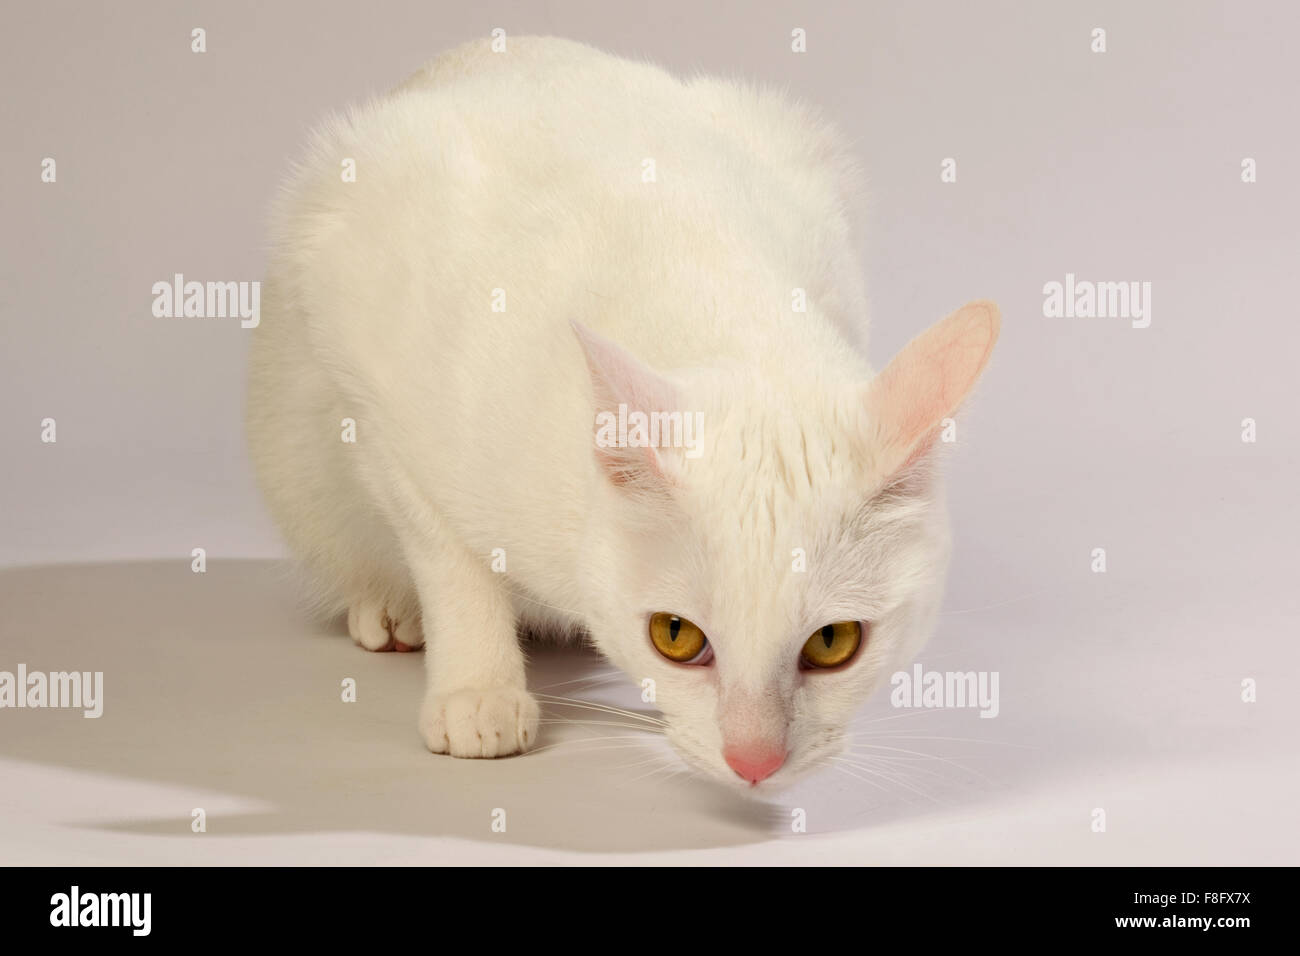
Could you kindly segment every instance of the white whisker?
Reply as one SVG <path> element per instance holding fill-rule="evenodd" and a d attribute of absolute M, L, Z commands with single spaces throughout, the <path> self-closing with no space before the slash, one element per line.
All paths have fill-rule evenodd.
<path fill-rule="evenodd" d="M 642 779 L 664 773 L 673 768 L 672 761 L 658 766 L 652 767 L 650 770 L 636 776 L 624 782 L 625 787 Z M 664 778 L 665 780 L 670 779 L 674 774 Z"/>
<path fill-rule="evenodd" d="M 657 727 L 633 723 L 613 721 L 590 720 L 566 718 L 543 718 L 539 719 L 539 724 L 560 724 L 580 726 L 605 726 L 636 730 L 646 733 L 662 735 L 663 731 Z"/>
<path fill-rule="evenodd" d="M 849 758 L 843 758 L 855 762 L 865 769 L 869 767 L 886 771 L 919 773 L 942 780 L 950 779 L 938 770 L 915 765 L 918 763 L 912 758 L 903 758 L 886 756 L 864 755 L 854 755 Z M 861 763 L 863 757 L 869 758 L 869 762 Z"/>
<path fill-rule="evenodd" d="M 923 740 L 937 740 L 968 743 L 979 743 L 1012 747 L 1034 750 L 1040 748 L 1030 745 L 987 739 L 913 734 L 909 732 L 896 733 L 876 732 L 860 733 L 855 733 L 854 737 L 868 737 L 876 739 Z"/>
<path fill-rule="evenodd" d="M 855 773 L 845 767 L 839 758 L 832 757 L 830 759 L 832 768 L 849 776 L 854 779 L 867 783 L 886 793 L 890 793 L 890 791 L 882 785 L 874 780 Z"/>
<path fill-rule="evenodd" d="M 645 743 L 646 738 L 642 735 L 633 735 L 586 738 L 562 741 L 526 751 L 524 756 L 530 756 L 560 747 L 595 744 L 604 744 L 609 743 L 609 747 L 602 747 L 596 749 L 617 749 Z"/>
<path fill-rule="evenodd" d="M 592 675 L 554 683 L 535 688 L 535 692 L 568 685 L 587 682 L 593 685 L 611 682 L 625 676 L 619 671 L 606 672 L 608 673 Z"/>
<path fill-rule="evenodd" d="M 932 795 L 910 784 L 895 775 L 877 768 L 871 768 L 842 757 L 830 757 L 831 760 L 836 762 L 838 768 L 852 776 L 857 776 L 849 772 L 843 765 L 846 764 L 851 767 L 884 779 L 895 785 L 900 786 L 935 803 L 942 803 Z M 873 782 L 866 778 L 858 777 L 866 782 Z"/>
<path fill-rule="evenodd" d="M 856 726 L 859 724 L 867 724 L 918 716 L 926 714 L 935 714 L 945 712 L 940 708 L 933 708 L 931 709 L 915 709 L 906 711 L 902 713 L 885 717 L 878 717 L 869 719 L 865 717 L 860 717 L 851 722 L 850 726 Z"/>
<path fill-rule="evenodd" d="M 565 706 L 596 710 L 653 724 L 666 727 L 668 723 L 663 720 L 611 705 L 543 694 L 536 694 L 537 700 L 559 706 Z"/>
<path fill-rule="evenodd" d="M 901 748 L 870 744 L 863 744 L 863 748 L 875 750 L 887 750 L 899 753 L 909 754 L 923 759 L 936 760 L 947 763 L 963 771 L 974 775 L 987 782 L 988 778 L 985 774 L 966 766 L 951 758 Z M 855 745 L 853 752 L 859 755 L 870 756 L 860 752 Z"/>

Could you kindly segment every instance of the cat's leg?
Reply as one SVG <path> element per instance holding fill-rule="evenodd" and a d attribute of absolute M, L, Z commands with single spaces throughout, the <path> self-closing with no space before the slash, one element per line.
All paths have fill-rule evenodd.
<path fill-rule="evenodd" d="M 515 616 L 503 576 L 492 572 L 485 557 L 470 552 L 442 522 L 437 533 L 406 543 L 404 548 L 423 612 L 427 686 L 418 726 L 430 751 L 461 757 L 497 757 L 521 752 L 536 743 L 540 709 L 526 688 L 525 659 L 517 637 Z"/>

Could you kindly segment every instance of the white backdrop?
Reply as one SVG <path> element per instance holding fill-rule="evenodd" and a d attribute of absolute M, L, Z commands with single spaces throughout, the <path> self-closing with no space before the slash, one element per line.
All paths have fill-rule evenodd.
<path fill-rule="evenodd" d="M 1278 3 L 718 3 L 486 2 L 468 5 L 412 3 L 9 3 L 1 36 L 0 258 L 0 566 L 162 559 L 110 592 L 147 602 L 153 583 L 188 574 L 191 548 L 206 547 L 211 568 L 283 553 L 253 486 L 240 428 L 247 333 L 236 320 L 154 318 L 151 285 L 175 274 L 237 282 L 261 278 L 264 210 L 306 130 L 325 110 L 391 86 L 440 51 L 491 31 L 561 34 L 682 71 L 701 69 L 779 83 L 822 108 L 854 138 L 871 181 L 861 260 L 873 303 L 873 358 L 879 366 L 912 335 L 965 301 L 989 296 L 1003 307 L 1003 339 L 960 428 L 949 466 L 957 547 L 944 622 L 927 660 L 1003 672 L 1003 714 L 994 737 L 1021 747 L 996 779 L 1018 780 L 1016 769 L 1059 767 L 977 817 L 1006 823 L 935 845 L 921 822 L 887 852 L 953 860 L 987 843 L 1019 860 L 1050 844 L 1076 859 L 1115 859 L 1086 841 L 1088 809 L 1121 792 L 1131 807 L 1126 858 L 1162 862 L 1202 846 L 1218 860 L 1295 859 L 1296 827 L 1277 801 L 1296 798 L 1295 738 L 1297 480 L 1296 275 L 1300 198 L 1294 45 L 1300 8 Z M 0 668 L 100 642 L 136 654 L 139 604 L 101 615 L 92 579 L 12 571 L 4 578 Z M 96 793 L 97 813 L 115 805 L 109 791 L 64 788 L 39 762 L 97 774 L 132 765 L 115 749 L 84 765 L 82 728 L 28 721 L 23 741 L 0 714 L 0 751 L 27 766 L 28 813 L 53 826 L 89 810 L 68 793 Z M 1151 282 L 1150 327 L 1119 318 L 1045 318 L 1043 287 L 1072 273 L 1082 280 Z M 211 664 L 172 589 L 176 615 L 149 652 L 189 661 L 188 681 Z M 234 571 L 212 580 L 211 609 L 253 607 Z M 297 726 L 291 704 L 280 699 L 264 718 Z M 425 766 L 413 733 L 400 740 L 416 774 Z M 247 634 L 258 621 L 243 614 L 216 627 Z M 1240 702 L 1241 680 L 1259 680 L 1259 703 Z M 192 28 L 206 29 L 207 53 L 191 53 Z M 807 30 L 807 53 L 790 51 L 793 29 Z M 1107 573 L 1091 571 L 1093 549 L 1106 548 Z M 57 421 L 57 443 L 41 441 L 45 418 Z M 956 160 L 956 182 L 940 181 L 944 159 Z M 56 160 L 57 181 L 42 182 L 44 159 Z M 1257 441 L 1242 442 L 1245 418 L 1256 420 Z M 1106 30 L 1106 52 L 1093 52 L 1095 28 Z M 1254 160 L 1257 182 L 1242 182 L 1244 160 Z M 414 698 L 395 705 L 413 725 Z"/>

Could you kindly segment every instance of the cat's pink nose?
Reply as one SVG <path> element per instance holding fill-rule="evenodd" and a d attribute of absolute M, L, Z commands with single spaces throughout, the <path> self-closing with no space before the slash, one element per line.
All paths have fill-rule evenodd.
<path fill-rule="evenodd" d="M 754 785 L 770 776 L 783 765 L 786 757 L 786 750 L 759 746 L 749 747 L 728 747 L 724 749 L 723 754 L 726 763 L 741 777 Z"/>

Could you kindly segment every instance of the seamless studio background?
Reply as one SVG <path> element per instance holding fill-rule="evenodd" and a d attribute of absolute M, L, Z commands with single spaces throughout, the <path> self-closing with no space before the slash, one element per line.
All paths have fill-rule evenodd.
<path fill-rule="evenodd" d="M 818 3 L 382 2 L 371 3 L 9 3 L 0 35 L 0 337 L 0 669 L 104 671 L 104 714 L 0 710 L 3 862 L 436 862 L 694 860 L 741 862 L 1296 863 L 1297 593 L 1296 260 L 1300 251 L 1293 39 L 1300 11 L 1278 3 Z M 390 88 L 440 52 L 495 30 L 563 35 L 683 73 L 699 70 L 777 84 L 819 107 L 852 138 L 868 176 L 869 207 L 859 246 L 872 303 L 872 359 L 879 367 L 918 331 L 965 301 L 988 296 L 1003 308 L 1003 337 L 947 459 L 956 549 L 941 627 L 920 660 L 926 668 L 1000 673 L 1000 713 L 895 710 L 883 692 L 864 709 L 860 731 L 882 757 L 879 774 L 828 772 L 765 804 L 742 804 L 684 776 L 653 772 L 661 741 L 598 741 L 602 727 L 551 724 L 546 753 L 489 764 L 428 756 L 414 729 L 422 666 L 417 655 L 363 655 L 340 628 L 315 625 L 298 612 L 279 540 L 256 494 L 241 435 L 247 337 L 238 319 L 155 318 L 154 282 L 260 280 L 266 208 L 308 130 L 325 112 Z M 1150 283 L 1149 320 L 1045 316 L 1045 284 L 1077 281 Z M 543 652 L 534 686 L 591 677 L 552 692 L 635 707 L 639 698 L 587 654 Z M 358 680 L 358 703 L 338 702 L 341 678 Z M 507 833 L 491 832 L 492 808 L 511 812 Z M 209 570 L 193 574 L 191 550 L 202 547 Z M 193 809 L 205 809 L 207 833 L 192 832 Z M 206 53 L 191 52 L 193 29 L 206 31 Z M 42 441 L 43 420 L 57 421 L 57 443 Z M 805 812 L 807 833 L 792 832 L 792 811 Z M 806 53 L 790 49 L 795 29 L 806 31 Z"/>

